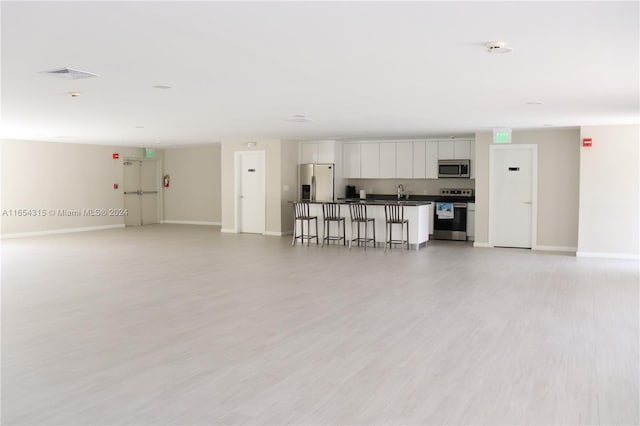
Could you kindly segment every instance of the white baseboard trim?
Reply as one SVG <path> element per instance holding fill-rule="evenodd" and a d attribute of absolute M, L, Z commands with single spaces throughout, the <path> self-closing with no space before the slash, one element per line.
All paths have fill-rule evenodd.
<path fill-rule="evenodd" d="M 590 258 L 600 258 L 611 259 L 632 260 L 640 260 L 640 255 L 636 254 L 620 253 L 596 252 L 592 252 L 578 251 L 576 254 L 577 257 Z"/>
<path fill-rule="evenodd" d="M 165 220 L 161 222 L 164 224 L 172 224 L 193 225 L 214 226 L 221 226 L 221 222 L 198 221 L 193 221 L 171 220 Z"/>
<path fill-rule="evenodd" d="M 233 229 L 228 229 L 222 228 L 220 231 L 223 233 L 238 233 L 237 230 Z"/>
<path fill-rule="evenodd" d="M 557 246 L 541 245 L 537 245 L 531 248 L 534 250 L 545 251 L 567 252 L 571 252 L 575 253 L 577 251 L 577 247 L 565 246 Z"/>
<path fill-rule="evenodd" d="M 493 248 L 493 245 L 490 244 L 486 242 L 478 242 L 474 241 L 473 246 L 473 247 L 482 248 Z"/>
<path fill-rule="evenodd" d="M 112 229 L 124 228 L 126 226 L 123 224 L 118 224 L 116 225 L 109 225 L 89 227 L 70 228 L 66 228 L 54 230 L 41 231 L 33 232 L 17 233 L 9 234 L 2 234 L 0 239 L 9 239 L 18 238 L 35 237 L 62 234 L 93 231 Z"/>
<path fill-rule="evenodd" d="M 293 231 L 286 231 L 282 232 L 276 231 L 266 231 L 262 234 L 268 236 L 281 236 L 292 235 L 293 233 Z"/>

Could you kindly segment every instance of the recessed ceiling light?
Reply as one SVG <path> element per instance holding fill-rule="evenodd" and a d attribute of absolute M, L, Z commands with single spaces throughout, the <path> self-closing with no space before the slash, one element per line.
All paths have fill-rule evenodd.
<path fill-rule="evenodd" d="M 292 116 L 285 120 L 291 122 L 305 123 L 308 122 L 313 122 L 313 120 L 309 118 L 304 114 L 295 114 Z"/>
<path fill-rule="evenodd" d="M 68 95 L 73 98 L 78 97 L 82 94 L 81 93 L 76 91 L 71 91 L 67 92 Z"/>
<path fill-rule="evenodd" d="M 173 87 L 166 85 L 155 85 L 151 87 L 154 87 L 152 88 L 159 89 L 170 89 Z"/>
<path fill-rule="evenodd" d="M 502 54 L 509 53 L 513 51 L 513 49 L 509 47 L 506 47 L 506 43 L 501 41 L 493 41 L 485 43 L 485 47 L 488 49 L 488 53 L 497 54 Z"/>
<path fill-rule="evenodd" d="M 541 105 L 544 103 L 541 101 L 527 101 L 526 104 L 531 105 Z"/>
<path fill-rule="evenodd" d="M 75 80 L 88 78 L 99 77 L 99 75 L 92 73 L 71 68 L 65 67 L 66 68 L 61 68 L 50 70 L 45 71 L 41 71 L 41 73 L 51 76 L 71 80 Z"/>

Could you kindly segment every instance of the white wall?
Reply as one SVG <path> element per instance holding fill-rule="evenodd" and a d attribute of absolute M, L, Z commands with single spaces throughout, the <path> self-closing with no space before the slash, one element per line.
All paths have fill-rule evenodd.
<path fill-rule="evenodd" d="M 170 187 L 164 189 L 164 222 L 169 223 L 193 223 L 217 225 L 221 225 L 221 147 L 219 143 L 210 145 L 166 150 L 164 154 L 164 174 L 170 174 Z"/>
<path fill-rule="evenodd" d="M 122 209 L 124 203 L 122 190 L 123 178 L 123 169 L 122 160 L 124 156 L 141 157 L 141 150 L 134 148 L 58 143 L 3 140 L 0 143 L 2 168 L 1 175 L 2 226 L 0 231 L 5 238 L 33 233 L 67 232 L 89 228 L 99 228 L 124 226 L 124 216 L 62 216 L 58 210 L 97 209 Z M 33 209 L 40 212 L 45 211 L 47 216 L 12 216 L 11 212 L 20 209 Z M 112 153 L 120 153 L 120 159 L 116 160 L 112 159 Z M 113 183 L 119 183 L 119 189 L 113 190 Z"/>
<path fill-rule="evenodd" d="M 580 131 L 581 138 L 588 137 L 593 138 L 593 146 L 588 148 L 584 147 L 580 149 L 580 202 L 578 252 L 579 256 L 617 257 L 622 258 L 638 258 L 640 254 L 640 186 L 639 182 L 640 164 L 640 126 L 610 126 L 582 127 Z"/>
<path fill-rule="evenodd" d="M 579 180 L 580 173 L 579 150 L 579 129 L 513 130 L 512 139 L 514 144 L 536 144 L 538 148 L 538 201 L 537 224 L 537 248 L 541 249 L 575 251 L 577 246 L 578 236 Z M 489 228 L 489 150 L 493 138 L 491 132 L 481 132 L 476 134 L 476 231 L 475 240 L 478 245 L 488 244 Z"/>

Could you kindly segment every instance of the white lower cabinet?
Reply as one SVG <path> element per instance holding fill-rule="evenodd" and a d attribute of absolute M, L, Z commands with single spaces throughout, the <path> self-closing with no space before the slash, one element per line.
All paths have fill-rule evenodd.
<path fill-rule="evenodd" d="M 468 203 L 467 214 L 467 240 L 475 240 L 475 203 Z"/>

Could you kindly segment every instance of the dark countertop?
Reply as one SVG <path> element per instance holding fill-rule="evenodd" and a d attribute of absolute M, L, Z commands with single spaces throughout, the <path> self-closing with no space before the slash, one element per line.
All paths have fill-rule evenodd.
<path fill-rule="evenodd" d="M 418 195 L 410 194 L 409 199 L 403 199 L 404 201 L 417 202 L 464 202 L 471 203 L 475 202 L 475 197 L 445 197 L 438 195 Z M 367 194 L 367 201 L 397 201 L 397 194 Z M 338 201 L 354 202 L 352 201 L 360 201 L 360 198 L 343 198 Z"/>
<path fill-rule="evenodd" d="M 358 198 L 352 199 L 347 199 L 345 198 L 336 200 L 335 203 L 342 204 L 352 204 L 356 203 L 368 205 L 377 205 L 382 206 L 386 204 L 398 204 L 410 207 L 415 206 L 422 206 L 431 204 L 431 201 L 421 200 L 404 200 L 398 201 L 396 196 L 396 199 L 389 199 L 385 200 L 377 199 L 369 199 L 368 196 L 366 200 L 362 200 Z M 323 201 L 309 201 L 310 204 L 323 204 Z"/>

